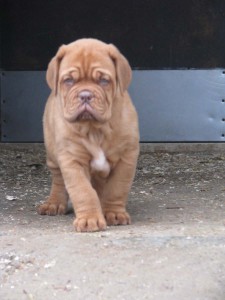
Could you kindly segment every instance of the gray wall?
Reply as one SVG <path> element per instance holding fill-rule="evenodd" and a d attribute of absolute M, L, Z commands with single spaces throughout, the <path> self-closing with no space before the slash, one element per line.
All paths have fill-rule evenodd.
<path fill-rule="evenodd" d="M 166 70 L 142 71 L 134 70 L 132 83 L 129 90 L 138 112 L 140 125 L 140 134 L 142 142 L 223 142 L 225 139 L 225 75 L 222 68 L 212 70 Z M 8 71 L 1 75 L 2 107 L 2 133 L 1 140 L 4 142 L 38 142 L 43 140 L 42 129 L 42 116 L 46 99 L 49 93 L 49 90 L 45 81 L 45 72 L 41 71 Z"/>

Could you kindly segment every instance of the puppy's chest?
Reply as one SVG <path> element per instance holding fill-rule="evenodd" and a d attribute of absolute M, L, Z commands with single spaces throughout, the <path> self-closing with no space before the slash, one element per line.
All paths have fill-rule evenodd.
<path fill-rule="evenodd" d="M 111 151 L 104 150 L 104 148 L 100 147 L 98 147 L 97 150 L 92 157 L 90 161 L 90 165 L 91 173 L 92 175 L 96 175 L 104 178 L 108 177 L 111 171 L 114 169 L 116 165 L 119 160 L 119 154 L 114 152 L 112 155 Z"/>
<path fill-rule="evenodd" d="M 81 140 L 83 145 L 86 149 L 87 151 L 90 155 L 90 160 L 89 162 L 91 175 L 94 176 L 96 175 L 105 178 L 109 175 L 112 169 L 113 169 L 119 158 L 118 155 L 115 155 L 117 151 L 114 150 L 117 149 L 116 145 L 112 144 L 111 143 L 109 138 L 108 138 L 100 132 L 98 131 L 90 131 L 86 138 L 82 138 Z"/>
<path fill-rule="evenodd" d="M 102 148 L 98 147 L 95 154 L 92 158 L 90 162 L 91 173 L 94 174 L 98 174 L 102 177 L 106 178 L 109 174 L 111 170 L 111 166 L 110 163 L 106 157 L 106 156 Z"/>

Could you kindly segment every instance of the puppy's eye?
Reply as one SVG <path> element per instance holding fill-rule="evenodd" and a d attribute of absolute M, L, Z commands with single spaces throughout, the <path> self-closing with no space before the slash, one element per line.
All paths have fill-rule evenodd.
<path fill-rule="evenodd" d="M 63 82 L 64 84 L 68 86 L 71 86 L 75 84 L 75 82 L 74 78 L 70 77 L 66 78 L 63 80 Z"/>
<path fill-rule="evenodd" d="M 100 78 L 99 80 L 99 84 L 102 86 L 106 86 L 109 85 L 110 81 L 109 79 L 104 78 Z"/>

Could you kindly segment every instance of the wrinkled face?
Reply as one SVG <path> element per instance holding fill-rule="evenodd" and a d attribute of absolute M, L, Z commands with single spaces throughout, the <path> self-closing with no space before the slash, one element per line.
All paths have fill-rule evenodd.
<path fill-rule="evenodd" d="M 69 122 L 82 121 L 89 121 L 94 120 L 100 122 L 104 122 L 110 119 L 112 104 L 116 86 L 116 80 L 115 67 L 112 60 L 105 50 L 100 51 L 93 49 L 72 49 L 62 59 L 59 70 L 58 87 L 61 97 L 62 104 L 63 106 L 64 116 Z"/>
<path fill-rule="evenodd" d="M 115 105 L 115 98 L 123 99 L 123 94 L 127 89 L 131 80 L 132 73 L 128 62 L 125 57 L 121 54 L 117 48 L 111 44 L 107 44 L 95 39 L 81 39 L 69 44 L 61 46 L 56 54 L 49 63 L 46 75 L 47 81 L 55 96 L 60 98 L 63 110 L 63 114 L 66 120 L 70 122 L 95 121 L 102 123 L 108 121 L 112 114 L 112 106 Z"/>

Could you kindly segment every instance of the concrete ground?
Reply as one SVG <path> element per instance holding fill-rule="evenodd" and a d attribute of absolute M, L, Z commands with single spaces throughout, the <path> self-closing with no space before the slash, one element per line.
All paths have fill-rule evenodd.
<path fill-rule="evenodd" d="M 196 151 L 184 151 L 188 148 L 156 146 L 153 153 L 149 147 L 143 146 L 138 165 L 136 177 L 130 195 L 128 206 L 132 219 L 132 225 L 108 228 L 106 232 L 88 233 L 75 233 L 72 224 L 74 216 L 72 212 L 67 215 L 54 217 L 41 216 L 36 213 L 36 205 L 45 199 L 49 192 L 50 177 L 45 165 L 44 145 L 10 145 L 0 144 L 0 300 L 92 299 L 108 300 L 112 299 L 197 300 L 225 300 L 225 152 L 222 147 L 215 149 L 211 146 L 205 149 L 194 147 Z"/>

